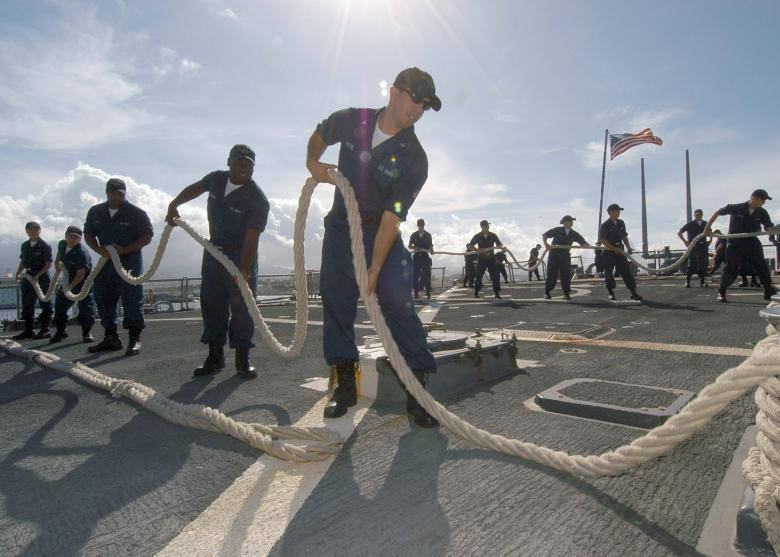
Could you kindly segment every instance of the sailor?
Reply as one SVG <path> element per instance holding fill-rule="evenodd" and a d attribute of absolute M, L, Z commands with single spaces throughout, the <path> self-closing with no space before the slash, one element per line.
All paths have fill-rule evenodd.
<path fill-rule="evenodd" d="M 476 233 L 467 247 L 467 251 L 471 251 L 477 248 L 479 252 L 476 270 L 475 292 L 474 297 L 479 299 L 479 293 L 483 285 L 483 276 L 486 269 L 488 270 L 496 299 L 500 299 L 500 280 L 499 271 L 494 252 L 495 247 L 501 248 L 502 252 L 506 250 L 495 233 L 489 231 L 490 223 L 486 220 L 480 221 L 481 232 Z"/>
<path fill-rule="evenodd" d="M 616 269 L 631 293 L 631 299 L 641 301 L 642 297 L 636 292 L 636 283 L 627 259 L 623 251 L 624 247 L 628 254 L 632 253 L 624 221 L 618 218 L 623 208 L 613 202 L 607 209 L 609 218 L 600 225 L 599 241 L 605 248 L 603 253 L 605 285 L 608 291 L 610 300 L 616 301 L 614 290 L 616 284 L 613 273 Z"/>
<path fill-rule="evenodd" d="M 424 289 L 426 294 L 426 298 L 430 299 L 431 295 L 431 269 L 432 263 L 430 255 L 434 254 L 431 234 L 425 230 L 425 220 L 421 218 L 417 220 L 418 231 L 411 233 L 408 248 L 413 251 L 414 280 L 413 281 L 415 299 L 419 298 L 419 291 Z"/>
<path fill-rule="evenodd" d="M 588 245 L 586 240 L 578 233 L 572 229 L 574 218 L 570 215 L 566 215 L 559 221 L 562 226 L 553 228 L 544 233 L 542 237 L 545 246 L 549 251 L 547 266 L 547 273 L 545 285 L 545 299 L 551 299 L 551 292 L 555 287 L 559 271 L 564 300 L 570 300 L 571 281 L 572 275 L 570 253 L 570 249 L 551 249 L 548 239 L 552 238 L 552 246 L 570 246 L 575 242 L 582 246 Z"/>
<path fill-rule="evenodd" d="M 85 221 L 84 238 L 89 247 L 103 257 L 110 257 L 107 246 L 114 245 L 123 267 L 134 276 L 141 276 L 143 269 L 142 248 L 151 242 L 153 231 L 147 212 L 126 200 L 126 184 L 122 179 L 112 178 L 107 181 L 106 188 L 107 201 L 90 207 Z M 140 337 L 144 327 L 143 306 L 143 286 L 129 284 L 117 272 L 112 262 L 108 260 L 94 280 L 94 294 L 100 320 L 105 332 L 104 340 L 88 349 L 92 353 L 122 349 L 122 343 L 117 332 L 117 315 L 118 303 L 121 297 L 123 311 L 123 328 L 130 330 L 126 355 L 139 354 L 141 346 Z"/>
<path fill-rule="evenodd" d="M 501 276 L 503 276 L 505 285 L 509 283 L 508 278 L 506 266 L 507 259 L 506 258 L 506 253 L 502 251 L 495 254 L 497 268 Z"/>
<path fill-rule="evenodd" d="M 747 238 L 728 238 L 726 250 L 726 266 L 721 274 L 720 285 L 718 293 L 718 301 L 726 303 L 726 290 L 734 281 L 739 273 L 740 265 L 744 262 L 750 263 L 757 274 L 764 289 L 764 298 L 769 301 L 772 295 L 777 292 L 771 281 L 771 277 L 767 263 L 764 257 L 761 242 L 756 236 Z M 728 234 L 760 232 L 762 224 L 766 230 L 774 226 L 767 211 L 763 207 L 766 201 L 772 199 L 765 190 L 759 188 L 752 192 L 751 197 L 747 202 L 727 205 L 714 213 L 706 224 L 706 231 L 711 235 L 711 226 L 720 215 L 730 215 Z"/>
<path fill-rule="evenodd" d="M 727 240 L 724 238 L 717 238 L 714 249 L 714 255 L 712 265 L 709 269 L 709 273 L 715 273 L 725 261 L 726 248 Z M 715 235 L 723 234 L 718 228 L 714 232 Z"/>
<path fill-rule="evenodd" d="M 528 280 L 531 281 L 534 273 L 538 282 L 541 280 L 538 269 L 539 253 L 541 246 L 540 244 L 536 244 L 536 246 L 530 250 L 528 263 L 529 267 Z"/>
<path fill-rule="evenodd" d="M 252 178 L 255 162 L 255 153 L 248 145 L 238 144 L 231 149 L 227 161 L 228 170 L 215 171 L 183 189 L 169 204 L 166 222 L 174 226 L 174 219 L 179 217 L 178 207 L 208 192 L 207 211 L 211 243 L 218 247 L 238 268 L 243 280 L 247 282 L 254 298 L 256 292 L 258 243 L 260 234 L 266 227 L 270 205 L 265 195 Z M 239 376 L 248 379 L 258 376 L 249 359 L 249 351 L 253 346 L 254 324 L 236 281 L 222 265 L 204 249 L 203 255 L 200 299 L 203 327 L 201 342 L 208 345 L 209 351 L 203 365 L 195 369 L 193 375 L 197 377 L 210 375 L 223 369 L 225 365 L 223 347 L 228 339 L 235 352 L 235 368 Z"/>
<path fill-rule="evenodd" d="M 56 331 L 49 342 L 56 343 L 68 337 L 66 330 L 68 318 L 68 311 L 74 302 L 65 296 L 64 290 L 68 290 L 74 294 L 79 294 L 92 269 L 92 261 L 88 250 L 81 244 L 82 236 L 82 230 L 75 226 L 70 226 L 66 229 L 65 238 L 59 242 L 55 263 L 55 267 L 64 271 L 62 288 L 57 291 L 55 302 L 55 319 Z M 87 295 L 78 302 L 78 321 L 82 329 L 82 341 L 89 344 L 94 340 L 91 329 L 95 322 L 95 306 L 93 293 L 91 288 Z M 63 282 L 66 275 L 68 282 Z"/>
<path fill-rule="evenodd" d="M 50 277 L 48 273 L 52 260 L 52 247 L 40 237 L 41 228 L 38 222 L 30 221 L 25 224 L 25 231 L 29 239 L 21 244 L 20 261 L 16 273 L 16 282 L 20 284 L 22 308 L 21 317 L 24 323 L 24 328 L 22 332 L 14 336 L 12 340 L 21 340 L 30 338 L 41 339 L 50 337 L 49 325 L 52 313 L 52 306 L 50 301 L 39 301 L 33 285 L 26 279 L 21 278 L 23 273 L 29 274 L 45 294 L 50 285 Z M 41 329 L 35 334 L 34 330 L 35 302 L 40 302 L 41 311 L 40 318 Z"/>
<path fill-rule="evenodd" d="M 318 182 L 332 182 L 327 170 L 337 168 L 319 161 L 328 145 L 340 143 L 338 170 L 348 179 L 355 193 L 361 216 L 368 271 L 368 296 L 375 292 L 390 330 L 411 370 L 424 387 L 426 374 L 435 372 L 436 364 L 420 319 L 416 314 L 412 294 L 412 257 L 404 247 L 398 229 L 427 178 L 428 170 L 427 157 L 414 131 L 414 125 L 430 107 L 438 111 L 441 107 L 431 75 L 417 68 L 407 68 L 399 73 L 390 89 L 388 105 L 377 110 L 349 108 L 334 113 L 319 124 L 309 140 L 307 151 L 307 168 Z M 325 418 L 335 418 L 345 414 L 348 408 L 356 404 L 356 370 L 358 359 L 354 330 L 359 292 L 354 271 L 345 203 L 337 188 L 332 208 L 325 218 L 321 275 L 321 291 L 324 313 L 324 346 L 325 358 L 339 384 L 324 411 Z M 439 423 L 408 395 L 406 410 L 420 427 L 435 427 Z"/>
<path fill-rule="evenodd" d="M 471 253 L 470 245 L 466 244 L 464 259 L 464 275 L 463 286 L 466 287 L 473 288 L 474 286 L 476 267 L 478 255 L 475 253 Z"/>
<path fill-rule="evenodd" d="M 703 238 L 697 242 L 688 258 L 686 276 L 686 288 L 690 288 L 691 277 L 697 272 L 700 280 L 700 287 L 709 287 L 705 280 L 707 274 L 708 254 L 708 249 L 710 244 L 710 240 Z M 706 224 L 703 220 L 703 211 L 697 208 L 694 212 L 694 219 L 686 224 L 678 231 L 677 235 L 687 248 L 693 240 L 695 238 L 704 231 Z M 683 236 L 684 231 L 687 235 L 687 240 Z"/>

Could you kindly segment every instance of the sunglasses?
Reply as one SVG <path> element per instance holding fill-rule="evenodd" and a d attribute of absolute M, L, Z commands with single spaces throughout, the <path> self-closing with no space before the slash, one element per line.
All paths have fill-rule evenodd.
<path fill-rule="evenodd" d="M 399 89 L 407 93 L 414 103 L 423 105 L 423 110 L 425 111 L 429 110 L 432 106 L 430 100 L 425 98 L 410 90 L 399 86 L 395 86 Z"/>

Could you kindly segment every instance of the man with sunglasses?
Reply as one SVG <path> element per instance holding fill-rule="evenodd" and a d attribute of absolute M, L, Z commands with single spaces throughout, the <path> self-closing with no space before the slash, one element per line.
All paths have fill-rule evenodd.
<path fill-rule="evenodd" d="M 401 240 L 398 229 L 427 178 L 428 168 L 427 157 L 414 132 L 414 125 L 430 107 L 437 111 L 441 108 L 432 77 L 418 68 L 407 68 L 398 74 L 390 90 L 388 106 L 378 109 L 349 108 L 334 113 L 319 124 L 309 140 L 307 150 L 307 168 L 318 182 L 333 183 L 327 171 L 336 168 L 348 179 L 355 193 L 361 215 L 368 271 L 368 294 L 376 293 L 385 318 L 406 362 L 424 386 L 426 374 L 436 371 L 435 360 L 427 345 L 427 339 L 412 298 L 413 261 Z M 320 286 L 324 312 L 324 354 L 338 384 L 323 414 L 327 418 L 341 417 L 357 402 L 356 370 L 359 359 L 354 330 L 359 292 L 355 277 L 345 204 L 341 193 L 336 189 L 332 208 L 325 219 Z M 434 427 L 439 424 L 409 395 L 406 409 L 420 427 Z M 320 158 L 328 146 L 340 143 L 338 166 L 321 162 Z"/>

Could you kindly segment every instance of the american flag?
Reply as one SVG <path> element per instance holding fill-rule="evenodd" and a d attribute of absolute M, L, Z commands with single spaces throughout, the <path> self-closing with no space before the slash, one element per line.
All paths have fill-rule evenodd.
<path fill-rule="evenodd" d="M 640 132 L 636 133 L 617 134 L 617 135 L 610 134 L 610 161 L 634 146 L 645 143 L 652 143 L 660 146 L 664 142 L 658 137 L 654 136 L 650 128 L 647 128 Z"/>

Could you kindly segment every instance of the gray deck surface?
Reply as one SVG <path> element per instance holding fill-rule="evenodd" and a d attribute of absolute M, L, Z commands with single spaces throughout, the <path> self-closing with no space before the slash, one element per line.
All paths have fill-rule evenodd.
<path fill-rule="evenodd" d="M 614 478 L 583 480 L 533 463 L 481 449 L 444 430 L 421 430 L 393 409 L 372 407 L 271 551 L 271 555 L 429 555 L 693 555 L 708 510 L 743 432 L 754 420 L 756 410 L 749 392 L 673 453 Z M 69 377 L 7 355 L 0 362 L 0 555 L 150 555 L 163 548 L 262 455 L 233 438 L 172 425 L 129 402 L 87 387 Z M 566 344 L 520 341 L 518 358 L 526 364 L 507 378 L 463 392 L 442 402 L 457 415 L 493 432 L 572 453 L 597 454 L 640 436 L 644 430 L 531 410 L 523 402 L 562 381 L 580 377 L 697 391 L 745 357 L 600 346 L 579 346 L 584 352 L 563 354 Z M 300 385 L 328 373 L 322 359 L 322 326 L 310 325 L 303 355 L 291 360 L 270 356 L 261 341 L 251 355 L 261 377 L 248 383 L 234 376 L 230 350 L 226 371 L 211 378 L 194 380 L 190 374 L 205 356 L 198 313 L 149 315 L 140 356 L 127 358 L 117 353 L 89 356 L 77 335 L 57 345 L 28 340 L 25 345 L 81 361 L 110 376 L 135 379 L 180 402 L 207 404 L 243 421 L 295 424 L 324 394 Z M 452 330 L 472 331 L 476 326 L 509 327 L 522 322 L 566 329 L 564 324 L 597 325 L 613 331 L 603 339 L 748 348 L 766 335 L 757 311 L 766 305 L 759 290 L 733 289 L 729 305 L 715 303 L 716 289 L 684 289 L 680 278 L 640 282 L 640 291 L 648 300 L 640 306 L 607 303 L 603 284 L 593 281 L 573 285 L 593 291 L 568 303 L 474 300 L 466 289 L 448 301 L 435 318 Z M 505 287 L 502 294 L 516 298 L 541 298 L 542 283 Z M 293 306 L 260 308 L 265 317 L 294 316 Z M 290 340 L 293 325 L 273 322 L 271 327 L 284 343 Z M 309 320 L 322 321 L 322 309 L 311 307 Z M 358 338 L 373 331 L 358 328 Z M 361 308 L 357 323 L 368 319 Z M 621 285 L 617 294 L 628 297 Z"/>

